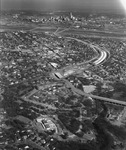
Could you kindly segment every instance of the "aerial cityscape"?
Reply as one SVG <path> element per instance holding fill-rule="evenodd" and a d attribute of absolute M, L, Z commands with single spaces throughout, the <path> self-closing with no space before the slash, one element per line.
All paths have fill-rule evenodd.
<path fill-rule="evenodd" d="M 115 13 L 114 7 L 110 3 L 103 7 L 99 4 L 99 0 L 94 0 L 98 3 L 94 10 L 88 12 L 87 4 L 90 5 L 87 0 L 83 3 L 84 7 L 81 6 L 81 1 L 79 0 L 77 7 L 70 8 L 70 1 L 62 3 L 56 0 L 54 3 L 48 0 L 48 10 L 40 10 L 40 6 L 35 7 L 32 2 L 30 6 L 30 0 L 27 1 L 27 5 L 22 2 L 22 6 L 20 10 L 17 1 L 11 0 L 11 5 L 5 0 L 6 3 L 3 2 L 3 10 L 0 11 L 0 69 L 0 150 L 126 150 L 126 13 L 119 13 L 122 7 Z M 105 9 L 109 5 L 113 12 L 101 10 L 100 7 Z M 51 5 L 57 3 L 55 10 L 50 9 Z M 37 0 L 34 4 L 38 5 L 41 0 Z M 61 10 L 58 3 L 63 5 Z M 12 9 L 15 5 L 19 9 Z M 85 7 L 85 11 L 80 10 Z M 123 0 L 120 5 L 125 3 Z M 63 8 L 68 5 L 66 10 Z"/>

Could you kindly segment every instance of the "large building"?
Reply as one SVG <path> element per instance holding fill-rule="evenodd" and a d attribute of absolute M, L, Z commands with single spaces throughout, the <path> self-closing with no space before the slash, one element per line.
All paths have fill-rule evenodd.
<path fill-rule="evenodd" d="M 39 123 L 40 123 L 44 130 L 51 131 L 55 131 L 53 132 L 58 133 L 58 129 L 54 122 L 53 121 L 51 117 L 50 119 L 47 115 L 43 115 L 39 117 L 35 120 Z"/>

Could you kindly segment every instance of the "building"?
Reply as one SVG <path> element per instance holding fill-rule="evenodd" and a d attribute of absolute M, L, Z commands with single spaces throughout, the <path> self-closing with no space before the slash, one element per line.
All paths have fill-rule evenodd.
<path fill-rule="evenodd" d="M 70 19 L 72 20 L 76 20 L 76 18 L 72 15 L 74 14 L 70 13 Z"/>
<path fill-rule="evenodd" d="M 57 127 L 53 121 L 51 117 L 50 119 L 47 115 L 43 115 L 41 116 L 36 119 L 37 123 L 40 123 L 44 130 L 51 131 L 55 131 L 55 133 L 58 133 L 58 131 Z"/>

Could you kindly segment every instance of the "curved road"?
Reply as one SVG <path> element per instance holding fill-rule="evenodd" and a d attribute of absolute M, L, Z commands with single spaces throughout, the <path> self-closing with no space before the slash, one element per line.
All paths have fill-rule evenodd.
<path fill-rule="evenodd" d="M 73 92 L 79 94 L 77 95 L 81 95 L 89 97 L 102 101 L 109 103 L 115 104 L 117 105 L 126 106 L 126 102 L 118 100 L 107 98 L 99 96 L 94 95 L 92 94 L 88 94 L 76 88 L 67 80 L 65 78 L 75 73 L 78 73 L 79 70 L 83 71 L 84 70 L 87 68 L 88 68 L 88 63 L 93 63 L 95 65 L 99 65 L 101 64 L 110 57 L 110 53 L 106 49 L 102 49 L 95 45 L 91 44 L 90 44 L 79 39 L 68 37 L 65 38 L 73 39 L 79 42 L 82 42 L 83 44 L 90 45 L 93 49 L 94 50 L 99 54 L 97 57 L 96 59 L 96 57 L 86 62 L 80 63 L 75 66 L 73 65 L 74 66 L 69 66 L 65 68 L 65 67 L 61 69 L 57 70 L 53 70 L 50 75 L 51 75 L 51 77 L 57 80 L 63 80 L 66 84 L 67 86 L 71 88 Z M 84 65 L 86 64 L 87 66 Z M 65 69 L 65 73 L 64 71 Z"/>
<path fill-rule="evenodd" d="M 126 106 L 126 102 L 121 101 L 107 98 L 98 96 L 85 93 L 82 91 L 78 89 L 77 89 L 67 80 L 65 78 L 72 74 L 75 74 L 84 70 L 88 68 L 90 63 L 94 64 L 95 65 L 99 65 L 103 63 L 108 57 L 109 59 L 110 54 L 106 49 L 102 49 L 97 46 L 98 45 L 93 45 L 83 41 L 82 40 L 70 37 L 66 37 L 66 38 L 73 39 L 77 41 L 90 46 L 98 54 L 97 57 L 94 58 L 86 62 L 81 63 L 74 65 L 69 66 L 58 70 L 53 70 L 50 74 L 51 77 L 57 80 L 64 80 L 64 82 L 68 84 L 68 85 L 72 90 L 78 94 L 83 95 L 107 102 L 120 105 Z M 94 31 L 94 33 L 94 35 L 91 34 L 91 37 L 96 35 L 96 33 L 98 33 L 97 36 L 103 38 L 103 36 L 107 38 L 109 37 L 109 38 L 126 39 L 125 35 L 121 35 L 114 33 L 112 37 L 109 35 L 112 35 L 112 33 L 105 33 L 107 32 L 102 33 L 102 35 L 98 32 Z M 13 26 L 9 27 L 3 26 L 5 27 L 1 27 L 1 29 L 5 29 L 1 31 L 3 32 L 9 30 L 21 30 L 21 27 L 18 27 L 17 29 Z M 75 33 L 76 32 L 78 34 L 82 34 L 86 33 L 86 36 L 88 36 L 90 32 L 92 33 L 93 31 L 84 31 L 81 30 L 77 32 L 72 30 L 69 30 L 69 32 Z M 46 31 L 50 29 L 52 32 L 56 29 L 49 28 L 47 27 L 43 27 L 39 30 L 42 31 Z M 25 29 L 23 25 L 22 30 L 28 31 L 29 29 L 29 27 L 26 28 Z M 68 33 L 68 31 L 66 32 Z"/>
<path fill-rule="evenodd" d="M 51 74 L 50 74 L 52 78 L 56 79 L 57 80 L 62 79 L 68 77 L 68 76 L 73 74 L 81 70 L 82 71 L 86 69 L 87 67 L 88 69 L 88 64 L 91 63 L 95 64 L 93 65 L 98 65 L 100 64 L 107 59 L 110 55 L 110 53 L 106 50 L 102 49 L 104 50 L 101 49 L 97 46 L 86 42 L 79 39 L 70 37 L 66 37 L 66 38 L 75 40 L 82 43 L 87 45 L 91 47 L 97 54 L 97 56 L 90 60 L 85 62 L 79 63 L 78 63 L 75 65 L 68 66 L 61 69 L 56 70 L 52 70 Z"/>

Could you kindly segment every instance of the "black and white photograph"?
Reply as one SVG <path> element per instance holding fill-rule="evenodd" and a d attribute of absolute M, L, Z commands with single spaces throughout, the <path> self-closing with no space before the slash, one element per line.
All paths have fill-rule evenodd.
<path fill-rule="evenodd" d="M 0 150 L 126 150 L 126 0 L 0 0 Z"/>

